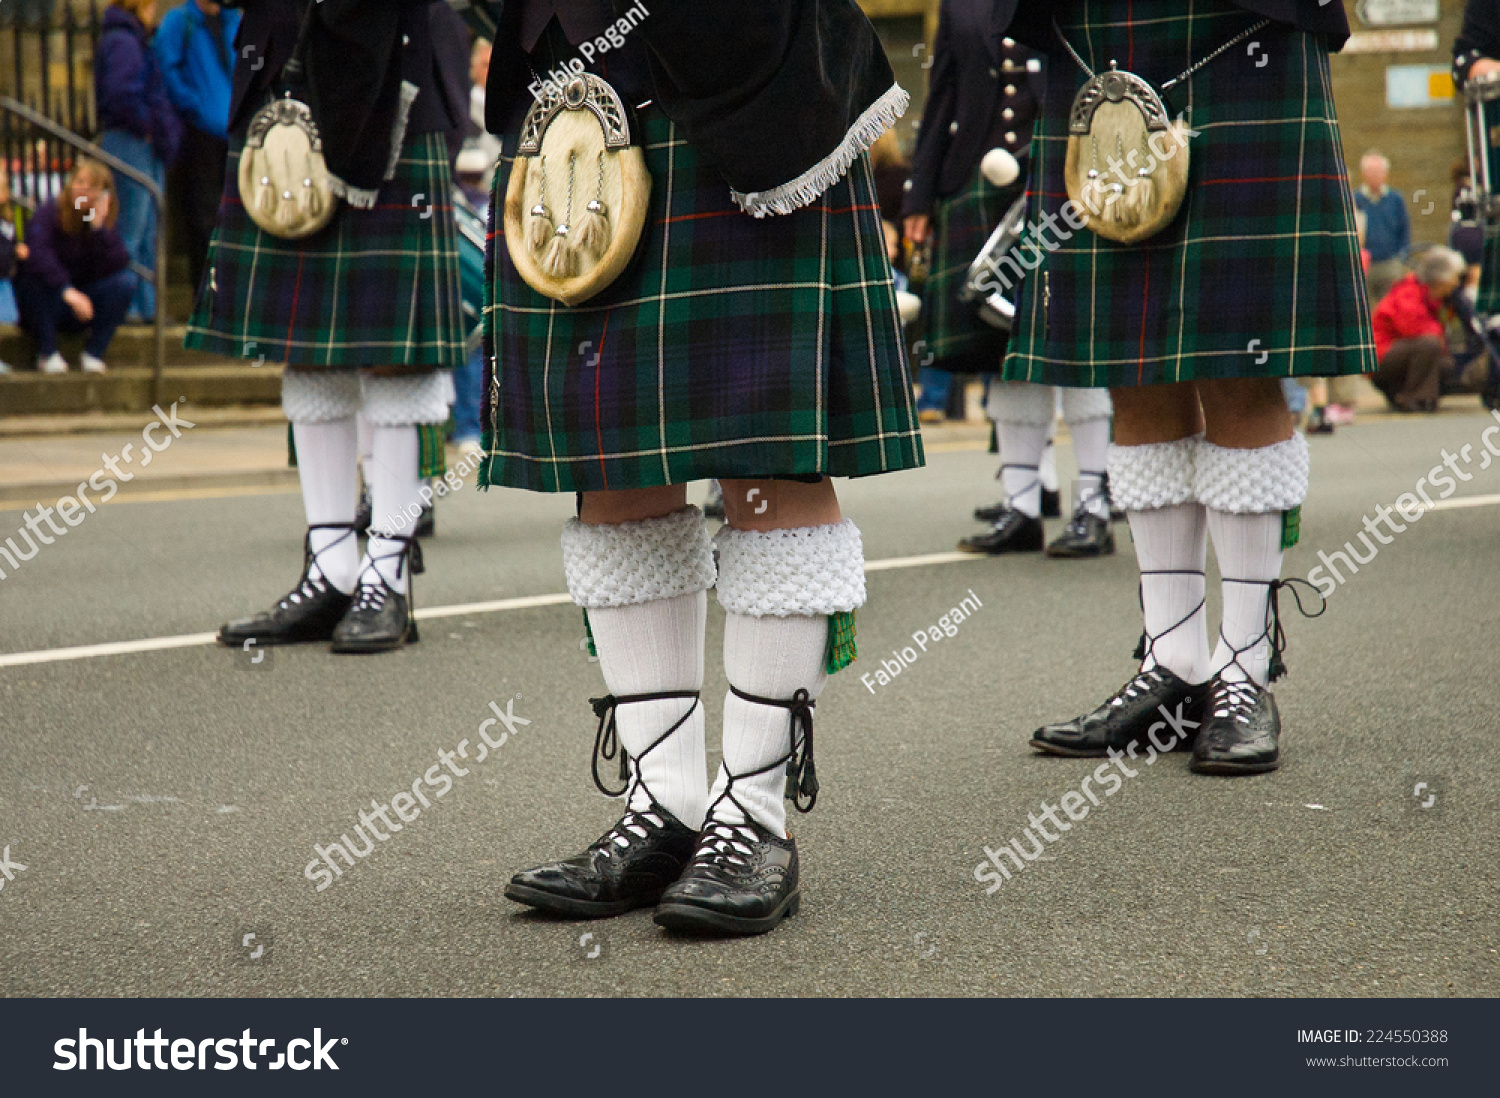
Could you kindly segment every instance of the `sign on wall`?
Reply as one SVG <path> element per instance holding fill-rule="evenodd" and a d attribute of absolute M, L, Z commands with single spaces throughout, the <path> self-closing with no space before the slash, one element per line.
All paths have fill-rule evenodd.
<path fill-rule="evenodd" d="M 1359 19 L 1368 26 L 1386 27 L 1436 22 L 1439 18 L 1439 0 L 1358 0 L 1356 8 Z"/>
<path fill-rule="evenodd" d="M 1451 69 L 1445 65 L 1411 64 L 1386 66 L 1386 98 L 1388 108 L 1403 109 L 1445 106 L 1452 102 L 1455 92 Z"/>

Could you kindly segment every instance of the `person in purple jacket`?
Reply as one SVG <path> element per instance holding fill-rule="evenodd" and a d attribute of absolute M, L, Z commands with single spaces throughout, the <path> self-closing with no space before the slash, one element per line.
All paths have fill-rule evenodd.
<path fill-rule="evenodd" d="M 182 134 L 182 124 L 167 94 L 164 80 L 149 42 L 157 17 L 157 0 L 113 0 L 104 15 L 94 61 L 95 91 L 101 148 L 163 185 L 167 166 L 174 160 Z M 147 270 L 154 270 L 158 213 L 147 190 L 130 178 L 119 179 L 118 228 L 132 259 Z M 136 318 L 147 321 L 156 315 L 156 286 L 143 278 L 138 284 L 130 312 Z"/>
<path fill-rule="evenodd" d="M 68 365 L 56 348 L 58 331 L 88 332 L 81 364 L 84 372 L 103 373 L 106 368 L 103 358 L 139 284 L 123 240 L 116 227 L 119 209 L 112 172 L 100 162 L 85 157 L 77 162 L 58 199 L 39 205 L 27 228 L 27 255 L 19 268 L 15 283 L 21 325 L 38 343 L 38 369 L 45 373 L 64 373 Z"/>

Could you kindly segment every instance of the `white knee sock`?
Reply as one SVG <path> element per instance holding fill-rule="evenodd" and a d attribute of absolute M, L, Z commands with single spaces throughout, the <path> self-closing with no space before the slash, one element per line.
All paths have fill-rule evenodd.
<path fill-rule="evenodd" d="M 1059 481 L 1056 467 L 1056 447 L 1054 442 L 1055 428 L 1055 423 L 1048 428 L 1048 434 L 1039 466 L 1037 477 L 1042 488 L 1049 491 L 1057 491 L 1059 487 Z"/>
<path fill-rule="evenodd" d="M 563 529 L 562 546 L 568 589 L 575 602 L 587 611 L 606 686 L 615 696 L 701 689 L 703 678 L 707 588 L 715 581 L 713 556 L 702 511 L 690 506 L 656 518 L 613 525 L 589 525 L 573 519 Z M 614 716 L 622 748 L 631 756 L 630 808 L 643 812 L 654 796 L 658 804 L 693 830 L 702 827 L 707 784 L 702 703 L 690 697 L 616 705 Z M 688 713 L 687 719 L 654 748 L 650 747 Z"/>
<path fill-rule="evenodd" d="M 1128 511 L 1128 516 L 1139 565 L 1145 630 L 1150 642 L 1144 667 L 1163 666 L 1188 683 L 1201 683 L 1209 677 L 1209 657 L 1205 595 L 1206 530 L 1205 509 L 1194 501 L 1156 509 Z"/>
<path fill-rule="evenodd" d="M 1203 575 L 1206 559 L 1206 517 L 1195 497 L 1196 456 L 1202 440 L 1195 437 L 1164 443 L 1109 447 L 1107 463 L 1115 502 L 1127 511 L 1141 574 L 1141 592 L 1148 649 L 1143 667 L 1164 666 L 1188 683 L 1200 683 L 1208 677 L 1208 648 Z"/>
<path fill-rule="evenodd" d="M 361 413 L 356 416 L 358 456 L 360 469 L 365 488 L 368 492 L 373 481 L 372 444 L 372 437 L 373 429 L 365 415 Z"/>
<path fill-rule="evenodd" d="M 1099 517 L 1107 520 L 1109 507 L 1103 491 L 1103 475 L 1106 469 L 1111 423 L 1108 418 L 1097 418 L 1069 425 L 1079 472 L 1077 497 L 1073 502 L 1075 509 L 1082 504 Z"/>
<path fill-rule="evenodd" d="M 723 762 L 709 796 L 713 820 L 731 824 L 745 823 L 742 807 L 758 822 L 779 837 L 786 837 L 786 767 L 777 766 L 758 774 L 750 774 L 786 756 L 792 748 L 790 710 L 747 701 L 730 690 L 724 699 Z M 756 617 L 732 612 L 727 615 L 724 649 L 725 671 L 731 685 L 746 693 L 767 699 L 790 700 L 799 689 L 807 689 L 810 700 L 816 700 L 827 681 L 828 616 L 823 614 L 780 617 Z M 727 796 L 731 775 L 749 775 L 735 779 Z"/>
<path fill-rule="evenodd" d="M 1267 684 L 1271 645 L 1268 621 L 1270 582 L 1280 577 L 1284 553 L 1282 549 L 1283 513 L 1239 514 L 1208 510 L 1207 521 L 1223 583 L 1223 616 L 1219 641 L 1212 656 L 1211 671 L 1230 681 L 1250 680 L 1262 686 Z"/>
<path fill-rule="evenodd" d="M 1299 431 L 1292 438 L 1262 448 L 1234 449 L 1203 442 L 1196 460 L 1196 495 L 1206 508 L 1223 584 L 1223 624 L 1211 667 L 1229 681 L 1251 680 L 1266 686 L 1271 652 L 1268 617 L 1270 582 L 1279 578 L 1282 564 L 1283 512 L 1299 506 L 1306 497 L 1309 478 L 1309 451 L 1305 437 Z M 1235 649 L 1251 649 L 1236 656 Z"/>
<path fill-rule="evenodd" d="M 1002 465 L 1002 485 L 1010 507 L 1032 518 L 1040 516 L 1040 500 L 1041 486 L 1039 470 L 1050 426 L 998 422 L 997 427 Z"/>
<path fill-rule="evenodd" d="M 700 690 L 703 684 L 707 591 L 701 591 L 625 606 L 590 609 L 589 622 L 607 688 L 615 697 L 659 692 Z M 702 827 L 707 795 L 704 708 L 696 698 L 672 698 L 617 705 L 614 715 L 621 745 L 631 758 L 633 776 L 630 785 L 629 808 L 644 813 L 654 800 L 688 827 L 698 831 Z M 691 711 L 684 723 L 654 747 L 650 746 Z"/>
<path fill-rule="evenodd" d="M 355 421 L 353 416 L 313 423 L 295 423 L 293 427 L 299 473 L 308 525 L 335 523 L 353 523 L 357 501 Z M 352 531 L 332 530 L 311 530 L 310 537 L 315 559 L 311 575 L 320 575 L 345 594 L 353 591 L 359 569 L 358 541 Z"/>
<path fill-rule="evenodd" d="M 420 453 L 417 426 L 377 426 L 372 426 L 372 529 L 410 537 L 421 506 Z M 362 582 L 374 582 L 372 572 L 377 572 L 394 591 L 404 595 L 409 592 L 409 577 L 400 554 L 406 544 L 371 534 L 360 570 Z"/>

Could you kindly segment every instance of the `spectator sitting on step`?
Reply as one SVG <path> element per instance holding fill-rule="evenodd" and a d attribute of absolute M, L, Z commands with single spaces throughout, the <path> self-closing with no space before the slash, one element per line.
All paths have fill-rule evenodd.
<path fill-rule="evenodd" d="M 37 342 L 39 371 L 58 375 L 69 368 L 57 348 L 57 332 L 88 332 L 80 364 L 86 373 L 104 373 L 104 356 L 136 290 L 138 276 L 130 269 L 127 249 L 115 226 L 119 208 L 113 176 L 105 164 L 81 157 L 70 174 L 59 198 L 40 205 L 28 225 L 28 255 L 20 266 L 15 283 L 21 325 Z"/>
<path fill-rule="evenodd" d="M 1435 410 L 1445 376 L 1454 370 L 1454 361 L 1448 350 L 1443 313 L 1446 303 L 1461 286 L 1467 265 L 1463 256 L 1451 248 L 1436 246 L 1426 249 L 1416 261 L 1416 269 L 1399 280 L 1373 311 L 1373 329 L 1380 366 L 1371 379 L 1396 409 L 1410 412 Z"/>
<path fill-rule="evenodd" d="M 16 325 L 20 319 L 12 283 L 18 262 L 26 258 L 27 249 L 20 237 L 19 206 L 13 202 L 9 184 L 8 165 L 0 159 L 0 325 Z M 11 373 L 11 366 L 0 358 L 0 374 Z"/>

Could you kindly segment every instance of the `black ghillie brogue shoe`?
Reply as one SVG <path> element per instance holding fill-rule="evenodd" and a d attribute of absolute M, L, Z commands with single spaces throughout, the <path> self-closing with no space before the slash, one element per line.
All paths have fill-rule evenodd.
<path fill-rule="evenodd" d="M 1041 552 L 1044 548 L 1044 527 L 1041 519 L 1028 516 L 1018 511 L 1012 509 L 1004 511 L 990 532 L 961 539 L 957 546 L 958 551 L 980 554 L 997 555 L 1010 553 Z"/>
<path fill-rule="evenodd" d="M 806 689 L 798 689 L 790 700 L 752 695 L 731 684 L 731 691 L 746 702 L 788 710 L 790 719 L 787 752 L 766 765 L 736 775 L 723 766 L 726 786 L 708 810 L 708 819 L 691 861 L 680 878 L 665 891 L 654 915 L 655 923 L 669 929 L 706 934 L 751 935 L 765 933 L 799 910 L 798 857 L 794 839 L 780 837 L 756 820 L 751 812 L 734 794 L 736 783 L 762 775 L 785 774 L 785 794 L 798 812 L 807 813 L 815 806 L 819 789 L 813 753 L 813 701 Z M 727 803 L 738 809 L 742 824 L 715 818 L 714 813 Z"/>
<path fill-rule="evenodd" d="M 1274 697 L 1267 688 L 1250 681 L 1228 681 L 1217 676 L 1210 684 L 1201 728 L 1194 746 L 1190 769 L 1196 773 L 1228 776 L 1265 773 L 1276 769 L 1280 766 L 1279 746 L 1280 724 L 1279 713 Z"/>
<path fill-rule="evenodd" d="M 654 921 L 665 928 L 696 933 L 746 935 L 765 933 L 799 910 L 798 857 L 794 840 L 779 838 L 752 819 L 743 824 L 731 824 L 710 820 L 697 844 L 697 848 L 681 877 L 665 890 L 654 914 Z"/>
<path fill-rule="evenodd" d="M 1168 669 L 1159 666 L 1140 671 L 1101 706 L 1084 716 L 1037 729 L 1030 742 L 1032 747 L 1044 753 L 1069 757 L 1104 757 L 1110 749 L 1125 750 L 1133 742 L 1143 747 L 1153 742 L 1159 751 L 1185 750 L 1197 732 L 1205 684 L 1189 684 Z M 1155 725 L 1155 738 L 1150 736 Z"/>
<path fill-rule="evenodd" d="M 1061 516 L 1061 490 L 1042 487 L 1041 492 L 1040 513 L 1042 518 L 1057 518 Z M 975 520 L 989 524 L 994 524 L 1009 507 L 1004 499 L 991 505 L 976 508 L 974 514 Z"/>
<path fill-rule="evenodd" d="M 509 899 L 556 914 L 578 918 L 610 917 L 655 904 L 668 886 L 681 875 L 697 844 L 697 833 L 660 805 L 640 777 L 639 761 L 687 724 L 699 704 L 699 692 L 688 690 L 590 698 L 598 722 L 590 769 L 595 786 L 608 797 L 622 797 L 642 807 L 628 810 L 619 822 L 578 856 L 515 874 L 504 893 Z M 674 698 L 693 699 L 693 706 L 637 755 L 633 769 L 620 744 L 615 716 L 618 705 Z M 624 787 L 611 789 L 598 771 L 601 758 L 609 762 L 618 758 Z"/>
<path fill-rule="evenodd" d="M 1095 558 L 1115 554 L 1116 546 L 1108 520 L 1101 518 L 1084 506 L 1080 506 L 1075 512 L 1061 535 L 1047 546 L 1046 555 L 1053 558 L 1072 559 Z"/>
<path fill-rule="evenodd" d="M 605 918 L 657 903 L 666 888 L 681 875 L 697 844 L 697 834 L 653 801 L 646 812 L 627 811 L 619 822 L 580 854 L 515 874 L 504 891 L 507 898 L 554 914 L 578 918 Z"/>
<path fill-rule="evenodd" d="M 352 596 L 337 589 L 319 574 L 315 578 L 312 573 L 318 555 L 312 551 L 311 536 L 313 530 L 341 530 L 346 533 L 328 546 L 355 536 L 355 527 L 350 524 L 315 524 L 309 527 L 304 543 L 304 568 L 297 586 L 269 610 L 248 618 L 234 620 L 222 626 L 218 635 L 219 642 L 227 646 L 242 647 L 252 644 L 266 646 L 328 641 L 352 604 Z"/>
<path fill-rule="evenodd" d="M 420 548 L 414 537 L 376 535 L 382 539 L 403 543 L 397 552 L 367 559 L 352 605 L 332 633 L 332 652 L 346 654 L 367 654 L 391 651 L 409 643 L 417 643 L 420 638 L 414 615 L 413 575 L 424 571 Z M 375 560 L 398 560 L 398 576 L 404 573 L 409 594 L 404 595 L 392 588 L 374 565 Z"/>
<path fill-rule="evenodd" d="M 1303 605 L 1298 587 L 1314 587 L 1301 579 L 1249 580 L 1225 577 L 1224 582 L 1267 586 L 1268 590 L 1265 631 L 1243 647 L 1235 648 L 1220 630 L 1220 636 L 1232 654 L 1229 664 L 1210 681 L 1202 725 L 1189 768 L 1196 773 L 1226 776 L 1249 775 L 1274 771 L 1280 767 L 1279 741 L 1281 728 L 1278 706 L 1267 685 L 1257 684 L 1240 658 L 1266 640 L 1270 646 L 1266 682 L 1274 683 L 1288 672 L 1283 658 L 1287 643 L 1279 608 L 1279 591 L 1290 590 L 1299 613 L 1308 618 L 1320 617 L 1327 607 L 1321 595 L 1318 612 L 1310 613 Z M 1231 666 L 1240 672 L 1231 681 L 1223 675 Z"/>

